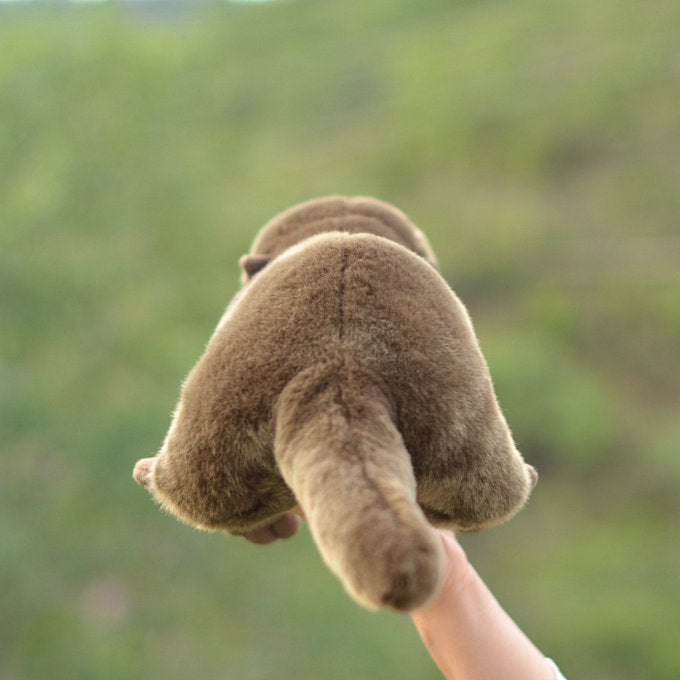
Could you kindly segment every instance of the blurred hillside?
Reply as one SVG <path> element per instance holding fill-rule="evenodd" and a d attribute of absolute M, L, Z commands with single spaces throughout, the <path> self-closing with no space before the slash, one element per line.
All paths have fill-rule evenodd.
<path fill-rule="evenodd" d="M 462 539 L 475 565 L 513 617 L 571 679 L 678 680 L 680 517 L 680 191 L 680 4 L 673 0 L 626 3 L 615 1 L 292 0 L 264 5 L 188 4 L 21 5 L 0 7 L 0 421 L 3 473 L 0 478 L 0 674 L 2 680 L 130 678 L 429 679 L 440 677 L 407 620 L 390 613 L 367 614 L 350 602 L 319 560 L 306 532 L 293 541 L 265 548 L 192 531 L 160 513 L 131 478 L 133 463 L 161 445 L 182 379 L 200 353 L 238 283 L 237 261 L 262 223 L 294 202 L 329 193 L 374 195 L 400 206 L 430 236 L 446 278 L 469 308 L 518 447 L 542 475 L 528 508 L 505 526 Z"/>

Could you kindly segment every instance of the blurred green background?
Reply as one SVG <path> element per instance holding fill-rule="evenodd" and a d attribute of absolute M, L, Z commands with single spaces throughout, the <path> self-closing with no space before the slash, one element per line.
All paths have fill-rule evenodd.
<path fill-rule="evenodd" d="M 402 207 L 428 235 L 441 260 L 443 274 L 470 310 L 506 414 L 526 459 L 538 466 L 542 478 L 527 508 L 506 526 L 461 539 L 471 559 L 511 615 L 572 680 L 677 680 L 680 676 L 680 493 L 680 108 L 680 3 L 674 0 L 627 3 L 616 0 L 294 0 L 264 4 L 195 3 L 3 4 L 0 9 L 0 675 L 1 680 L 130 678 L 427 680 L 440 677 L 407 618 L 390 612 L 368 614 L 353 604 L 321 563 L 305 530 L 294 541 L 263 547 L 191 530 L 161 513 L 130 477 L 136 459 L 154 454 L 165 434 L 182 378 L 198 357 L 238 283 L 237 261 L 262 223 L 292 203 L 330 193 L 374 195 Z"/>

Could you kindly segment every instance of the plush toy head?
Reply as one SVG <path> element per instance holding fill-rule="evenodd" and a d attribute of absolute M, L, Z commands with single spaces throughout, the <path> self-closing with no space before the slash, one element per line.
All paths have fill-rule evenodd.
<path fill-rule="evenodd" d="M 207 529 L 221 529 L 260 541 L 291 535 L 297 527 L 287 511 L 300 504 L 322 557 L 350 593 L 365 606 L 411 609 L 423 604 L 435 593 L 443 574 L 442 547 L 430 524 L 467 531 L 487 527 L 507 519 L 523 505 L 536 479 L 535 471 L 523 462 L 497 403 L 490 377 L 466 311 L 436 270 L 436 260 L 424 236 L 396 209 L 375 199 L 330 197 L 304 203 L 277 216 L 260 231 L 249 254 L 241 258 L 244 286 L 227 309 L 202 356 L 185 381 L 174 418 L 159 455 L 138 462 L 134 475 L 169 510 L 190 524 Z"/>
<path fill-rule="evenodd" d="M 371 198 L 359 198 L 330 197 L 317 200 L 313 200 L 291 208 L 275 217 L 260 230 L 252 246 L 250 254 L 242 257 L 240 262 L 244 275 L 241 279 L 244 283 L 273 259 L 292 246 L 315 235 L 335 231 L 352 234 L 369 233 L 394 241 L 418 254 L 436 267 L 436 259 L 424 235 L 408 219 L 402 212 L 393 207 Z"/>

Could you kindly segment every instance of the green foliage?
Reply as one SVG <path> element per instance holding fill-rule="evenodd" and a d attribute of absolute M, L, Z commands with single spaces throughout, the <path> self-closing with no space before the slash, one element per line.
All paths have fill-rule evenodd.
<path fill-rule="evenodd" d="M 0 678 L 70 678 L 439 678 L 407 620 L 389 613 L 370 615 L 353 606 L 321 563 L 306 532 L 293 541 L 264 549 L 190 530 L 158 512 L 130 478 L 133 464 L 159 447 L 184 374 L 197 358 L 238 282 L 237 261 L 264 220 L 295 202 L 326 193 L 373 194 L 405 209 L 430 236 L 445 275 L 470 309 L 510 425 L 526 458 L 540 469 L 541 481 L 529 506 L 507 526 L 464 539 L 469 554 L 509 612 L 570 677 L 676 680 L 680 673 L 676 638 L 680 541 L 678 536 L 680 283 L 677 81 L 680 5 L 669 0 L 633 4 L 609 0 L 505 1 L 293 0 L 268 4 L 192 3 L 25 4 L 0 7 L 0 404 L 3 473 L 0 477 Z"/>

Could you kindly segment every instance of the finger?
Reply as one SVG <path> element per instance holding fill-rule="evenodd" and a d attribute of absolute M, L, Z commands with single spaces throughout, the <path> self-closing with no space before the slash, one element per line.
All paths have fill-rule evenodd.
<path fill-rule="evenodd" d="M 265 526 L 261 526 L 241 535 L 247 540 L 254 543 L 263 545 L 278 540 L 279 537 L 275 534 L 270 525 Z"/>
<path fill-rule="evenodd" d="M 287 514 L 290 514 L 295 515 L 301 518 L 302 519 L 306 519 L 304 512 L 299 504 L 298 504 L 289 510 Z"/>
<path fill-rule="evenodd" d="M 258 544 L 267 544 L 280 539 L 286 539 L 292 537 L 298 530 L 300 523 L 299 518 L 292 514 L 287 513 L 277 518 L 270 524 L 258 527 L 241 535 L 249 541 Z"/>
<path fill-rule="evenodd" d="M 286 513 L 279 518 L 269 527 L 278 538 L 285 539 L 292 537 L 298 531 L 301 520 L 295 514 Z"/>

